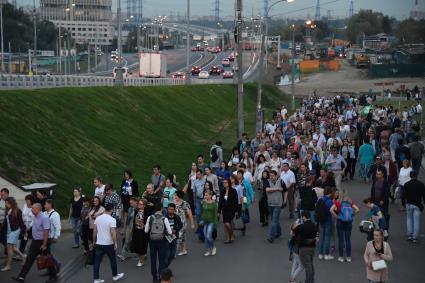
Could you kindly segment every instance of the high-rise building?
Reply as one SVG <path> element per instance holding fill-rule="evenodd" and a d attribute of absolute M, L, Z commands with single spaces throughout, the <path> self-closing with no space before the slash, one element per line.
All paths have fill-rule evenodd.
<path fill-rule="evenodd" d="M 142 19 L 143 15 L 143 0 L 127 0 L 127 18 L 130 21 L 126 22 L 126 25 L 133 26 L 141 26 L 141 25 L 143 21 Z"/>
<path fill-rule="evenodd" d="M 112 0 L 40 0 L 40 12 L 42 19 L 53 22 L 57 27 L 61 27 L 68 30 L 77 44 L 105 45 L 112 45 L 114 31 L 114 27 L 112 21 L 112 13 L 111 8 L 112 4 Z"/>

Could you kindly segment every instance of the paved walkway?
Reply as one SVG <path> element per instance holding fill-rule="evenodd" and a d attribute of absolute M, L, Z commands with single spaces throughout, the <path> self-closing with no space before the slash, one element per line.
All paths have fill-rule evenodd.
<path fill-rule="evenodd" d="M 291 264 L 288 259 L 289 254 L 286 246 L 288 238 L 288 229 L 289 223 L 287 209 L 282 213 L 281 222 L 283 229 L 283 237 L 270 245 L 266 240 L 268 228 L 261 228 L 258 222 L 258 208 L 257 203 L 251 210 L 252 220 L 244 237 L 238 233 L 234 245 L 223 245 L 223 229 L 220 223 L 216 256 L 205 258 L 203 245 L 195 240 L 192 233 L 189 233 L 188 255 L 176 259 L 171 266 L 175 274 L 174 282 L 187 283 L 227 283 L 234 282 L 255 283 L 288 282 Z M 395 260 L 389 264 L 390 282 L 405 283 L 423 283 L 425 276 L 424 264 L 422 258 L 425 253 L 425 215 L 421 218 L 422 230 L 419 243 L 415 245 L 405 240 L 405 215 L 398 210 L 398 204 L 390 206 L 391 220 L 390 243 Z M 369 194 L 370 186 L 356 181 L 343 184 L 343 188 L 347 189 L 362 211 L 356 216 L 352 235 L 353 249 L 352 263 L 340 263 L 335 260 L 331 261 L 323 261 L 315 260 L 316 274 L 316 282 L 339 283 L 343 282 L 350 283 L 366 282 L 365 275 L 365 267 L 362 258 L 366 241 L 365 235 L 360 233 L 358 229 L 358 223 L 367 212 L 361 201 Z M 63 263 L 62 282 L 92 282 L 92 267 L 83 268 L 84 259 L 81 255 L 81 251 L 71 249 L 71 236 L 68 232 L 62 237 L 56 253 Z M 141 268 L 136 267 L 137 259 L 130 259 L 123 263 L 119 263 L 119 272 L 125 272 L 126 278 L 121 282 L 151 282 L 149 261 Z M 101 277 L 108 282 L 112 282 L 109 263 L 105 256 L 101 269 Z M 15 262 L 12 271 L 1 274 L 1 283 L 11 282 L 10 277 L 18 272 L 20 264 Z M 43 282 L 34 267 L 28 277 L 28 282 Z"/>

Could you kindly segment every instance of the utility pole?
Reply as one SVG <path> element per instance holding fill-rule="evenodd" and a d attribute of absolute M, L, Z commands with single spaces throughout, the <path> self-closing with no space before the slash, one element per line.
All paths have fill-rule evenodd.
<path fill-rule="evenodd" d="M 9 74 L 12 74 L 12 55 L 11 44 L 9 40 L 8 44 L 9 50 Z"/>
<path fill-rule="evenodd" d="M 116 78 L 115 85 L 119 86 L 123 86 L 124 85 L 122 67 L 122 33 L 121 12 L 121 0 L 118 0 L 117 13 L 118 34 L 118 66 L 116 69 Z M 95 56 L 97 56 L 96 51 L 95 49 Z"/>
<path fill-rule="evenodd" d="M 242 135 L 244 131 L 244 109 L 243 76 L 243 72 L 242 68 L 243 63 L 242 36 L 242 0 L 236 0 L 236 4 L 237 26 L 237 61 L 238 69 L 237 73 L 238 81 L 238 94 L 237 98 L 238 110 L 238 139 L 242 138 Z"/>
<path fill-rule="evenodd" d="M 58 32 L 58 42 L 59 56 L 58 54 L 59 58 L 59 73 L 62 74 L 62 59 L 61 48 L 62 50 L 61 41 L 62 41 L 61 38 L 61 28 L 59 25 Z"/>
<path fill-rule="evenodd" d="M 34 55 L 33 62 L 35 62 L 35 66 L 37 63 L 36 57 L 37 47 L 37 34 L 36 17 L 36 7 L 35 0 L 33 0 L 33 19 L 34 37 Z M 36 76 L 38 72 L 38 69 L 36 65 L 35 67 L 35 72 Z"/>
<path fill-rule="evenodd" d="M 3 73 L 5 72 L 4 63 L 4 43 L 3 38 L 4 40 L 3 27 L 3 6 L 4 5 L 0 4 L 0 23 L 1 41 L 1 72 Z"/>
<path fill-rule="evenodd" d="M 191 82 L 190 62 L 190 35 L 189 31 L 190 25 L 190 0 L 187 0 L 187 9 L 186 36 L 186 84 L 190 84 Z"/>
<path fill-rule="evenodd" d="M 295 110 L 295 86 L 294 82 L 295 72 L 295 62 L 294 64 L 295 56 L 295 25 L 293 24 L 291 25 L 292 33 L 292 56 L 291 69 L 292 73 L 291 84 L 292 103 L 292 110 Z"/>

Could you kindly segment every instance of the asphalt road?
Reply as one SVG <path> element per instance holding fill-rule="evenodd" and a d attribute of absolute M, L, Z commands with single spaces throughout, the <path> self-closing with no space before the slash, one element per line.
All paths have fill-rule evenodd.
<path fill-rule="evenodd" d="M 260 227 L 258 219 L 258 204 L 250 209 L 252 220 L 248 227 L 246 237 L 236 231 L 236 241 L 231 245 L 223 245 L 223 230 L 221 222 L 218 229 L 219 235 L 216 243 L 217 247 L 217 256 L 204 258 L 204 246 L 195 239 L 193 233 L 188 232 L 188 255 L 177 258 L 170 267 L 176 275 L 173 282 L 188 283 L 218 283 L 242 282 L 251 283 L 288 282 L 291 265 L 288 259 L 289 254 L 287 247 L 289 219 L 287 210 L 283 211 L 281 218 L 283 237 L 271 244 L 266 241 L 269 229 Z M 390 243 L 395 261 L 389 263 L 390 282 L 405 283 L 425 283 L 425 270 L 422 258 L 425 253 L 424 215 L 421 220 L 422 228 L 419 243 L 413 244 L 405 240 L 405 215 L 398 210 L 398 202 L 390 207 L 391 217 Z M 348 190 L 350 194 L 361 210 L 360 214 L 356 216 L 352 235 L 353 253 L 351 263 L 340 263 L 335 260 L 331 261 L 318 261 L 317 256 L 315 261 L 316 273 L 316 282 L 338 283 L 343 282 L 349 283 L 366 282 L 364 262 L 362 258 L 366 242 L 366 237 L 358 231 L 358 223 L 367 212 L 361 201 L 370 192 L 370 186 L 355 180 L 348 183 L 343 183 L 343 188 Z M 55 249 L 55 254 L 63 261 L 62 282 L 92 282 L 92 268 L 83 266 L 82 250 L 71 250 L 71 237 L 70 233 L 65 233 Z M 125 279 L 121 282 L 151 282 L 149 260 L 144 267 L 136 267 L 137 259 L 130 259 L 118 264 L 120 272 L 125 272 Z M 1 283 L 13 282 L 8 278 L 18 273 L 21 263 L 15 262 L 12 271 L 1 273 Z M 101 277 L 111 283 L 109 261 L 105 257 L 101 267 Z M 34 265 L 27 278 L 27 282 L 43 282 Z"/>

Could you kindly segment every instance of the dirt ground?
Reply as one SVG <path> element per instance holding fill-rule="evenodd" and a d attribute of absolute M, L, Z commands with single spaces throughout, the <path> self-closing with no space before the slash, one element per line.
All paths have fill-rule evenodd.
<path fill-rule="evenodd" d="M 422 89 L 425 85 L 425 78 L 394 78 L 370 79 L 366 77 L 367 70 L 362 69 L 358 69 L 352 66 L 345 60 L 341 60 L 341 68 L 338 72 L 325 71 L 305 76 L 299 83 L 295 85 L 295 91 L 296 95 L 311 95 L 315 89 L 318 96 L 319 95 L 325 95 L 334 94 L 337 92 L 368 92 L 370 88 L 374 92 L 383 90 L 383 86 L 376 86 L 375 83 L 393 83 L 393 85 L 386 85 L 384 88 L 393 90 L 398 89 L 400 85 L 404 85 L 409 88 L 413 88 L 416 84 Z M 291 93 L 291 85 L 286 86 L 281 86 L 280 88 L 287 93 Z"/>

